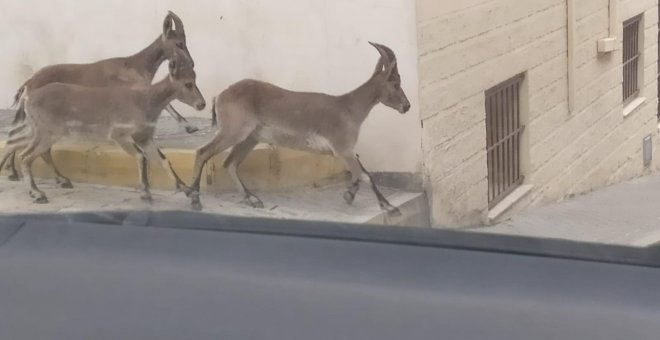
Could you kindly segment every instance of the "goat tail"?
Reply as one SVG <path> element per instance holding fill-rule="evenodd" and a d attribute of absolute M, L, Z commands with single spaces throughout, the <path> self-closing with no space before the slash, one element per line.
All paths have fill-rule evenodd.
<path fill-rule="evenodd" d="M 212 126 L 217 126 L 217 111 L 216 102 L 216 98 L 213 98 L 212 108 L 211 113 L 212 111 Z"/>
<path fill-rule="evenodd" d="M 12 125 L 14 125 L 14 126 L 24 121 L 26 117 L 25 111 L 25 107 L 24 102 L 21 102 L 15 114 L 14 121 L 13 119 Z"/>
<path fill-rule="evenodd" d="M 26 116 L 25 113 L 25 108 L 24 104 L 25 102 L 24 97 L 25 93 L 29 80 L 20 87 L 14 97 L 14 101 L 10 108 L 18 107 L 12 125 L 15 125 L 19 123 L 24 121 Z"/>
<path fill-rule="evenodd" d="M 0 169 L 3 169 L 10 158 L 13 157 L 16 151 L 26 147 L 31 139 L 30 135 L 25 133 L 20 133 L 27 127 L 26 124 L 22 124 L 13 129 L 7 142 L 6 143 L 3 157 L 0 161 Z M 8 169 L 12 167 L 11 162 Z"/>
<path fill-rule="evenodd" d="M 14 101 L 10 108 L 12 108 L 16 107 L 19 103 L 27 87 L 27 85 L 29 81 L 26 81 L 17 91 L 17 92 L 14 97 Z"/>
<path fill-rule="evenodd" d="M 5 153 L 0 161 L 0 169 L 4 169 L 5 165 L 11 156 L 12 158 L 14 154 L 13 152 L 5 152 Z"/>
<path fill-rule="evenodd" d="M 17 124 L 12 127 L 8 134 L 9 138 L 10 139 L 6 142 L 8 143 L 12 142 L 12 138 L 13 138 L 19 134 L 22 133 L 27 130 L 28 126 L 25 124 Z"/>
<path fill-rule="evenodd" d="M 16 125 L 20 123 L 25 121 L 26 116 L 25 105 L 25 101 L 24 101 L 19 104 L 19 105 L 17 110 L 15 114 L 15 117 L 12 123 L 14 125 Z"/>

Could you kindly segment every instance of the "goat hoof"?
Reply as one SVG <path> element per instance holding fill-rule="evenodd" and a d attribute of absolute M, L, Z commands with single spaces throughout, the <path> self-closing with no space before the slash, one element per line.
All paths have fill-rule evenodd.
<path fill-rule="evenodd" d="M 199 128 L 195 126 L 186 126 L 186 128 L 185 129 L 188 134 L 193 134 L 199 131 Z"/>
<path fill-rule="evenodd" d="M 69 181 L 65 181 L 65 182 L 58 183 L 60 187 L 60 188 L 65 189 L 74 189 L 74 188 L 73 184 Z"/>
<path fill-rule="evenodd" d="M 151 195 L 149 194 L 142 194 L 140 197 L 142 201 L 143 201 L 150 204 L 153 203 L 153 199 Z"/>
<path fill-rule="evenodd" d="M 48 204 L 49 202 L 47 198 L 48 197 L 42 196 L 37 198 L 34 201 L 35 204 Z"/>
<path fill-rule="evenodd" d="M 185 194 L 188 198 L 191 198 L 193 202 L 199 202 L 200 193 L 199 190 L 190 189 L 190 191 L 186 191 Z"/>
<path fill-rule="evenodd" d="M 202 206 L 201 202 L 193 202 L 191 205 L 192 209 L 196 211 L 201 211 L 203 210 L 203 206 Z"/>
<path fill-rule="evenodd" d="M 248 196 L 250 197 L 246 197 L 241 203 L 245 204 L 253 208 L 258 209 L 264 209 L 265 206 L 261 200 L 255 196 Z"/>
<path fill-rule="evenodd" d="M 398 217 L 402 216 L 402 214 L 399 208 L 395 207 L 391 206 L 393 207 L 386 208 L 388 209 L 386 210 L 389 217 Z"/>
<path fill-rule="evenodd" d="M 8 176 L 8 180 L 14 182 L 16 182 L 20 180 L 19 176 L 16 174 L 11 174 L 13 175 Z"/>
<path fill-rule="evenodd" d="M 348 191 L 344 193 L 343 197 L 345 201 L 348 205 L 352 205 L 354 201 L 355 197 L 355 195 Z"/>
<path fill-rule="evenodd" d="M 183 192 L 186 196 L 186 197 L 191 198 L 194 196 L 195 196 L 196 191 L 186 186 L 181 185 L 177 187 L 177 191 L 179 192 Z M 197 197 L 199 197 L 199 195 L 197 192 Z"/>

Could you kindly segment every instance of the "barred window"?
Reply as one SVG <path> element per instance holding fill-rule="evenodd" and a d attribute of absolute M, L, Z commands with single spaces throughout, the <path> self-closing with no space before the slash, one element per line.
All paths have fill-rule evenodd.
<path fill-rule="evenodd" d="M 523 181 L 520 165 L 521 159 L 520 154 L 521 134 L 524 127 L 521 123 L 520 114 L 520 88 L 524 76 L 519 75 L 491 89 L 486 92 L 486 118 L 487 140 L 488 186 L 490 209 L 499 203 L 507 196 L 520 186 Z"/>
<path fill-rule="evenodd" d="M 640 31 L 641 15 L 624 22 L 623 35 L 623 100 L 625 105 L 635 99 L 639 93 L 639 70 L 640 48 Z"/>

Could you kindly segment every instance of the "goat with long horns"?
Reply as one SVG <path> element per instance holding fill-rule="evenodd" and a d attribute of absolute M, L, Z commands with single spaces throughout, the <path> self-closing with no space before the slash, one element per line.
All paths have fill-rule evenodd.
<path fill-rule="evenodd" d="M 237 168 L 259 142 L 302 150 L 333 155 L 344 160 L 352 175 L 352 181 L 344 196 L 346 202 L 351 205 L 362 181 L 370 183 L 382 209 L 393 215 L 400 214 L 399 210 L 390 204 L 377 188 L 371 177 L 354 152 L 361 126 L 370 112 L 379 102 L 404 114 L 410 109 L 410 103 L 401 87 L 401 81 L 394 52 L 382 44 L 370 43 L 380 54 L 380 59 L 370 79 L 356 90 L 340 96 L 317 93 L 294 92 L 257 80 L 243 80 L 231 86 L 213 100 L 214 122 L 220 122 L 220 128 L 211 142 L 198 149 L 194 166 L 191 198 L 193 208 L 202 209 L 199 194 L 201 176 L 204 165 L 215 155 L 233 147 L 224 164 L 239 190 L 244 196 L 244 202 L 254 207 L 263 207 L 262 201 L 245 187 L 237 173 Z"/>

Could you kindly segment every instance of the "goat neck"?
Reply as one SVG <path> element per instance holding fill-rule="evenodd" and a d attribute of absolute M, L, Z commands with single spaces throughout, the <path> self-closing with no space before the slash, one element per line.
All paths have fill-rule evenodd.
<path fill-rule="evenodd" d="M 147 119 L 152 120 L 157 119 L 160 114 L 170 102 L 174 100 L 176 96 L 176 90 L 174 86 L 173 82 L 170 77 L 166 77 L 166 78 L 155 84 L 149 87 L 148 92 L 148 96 L 149 100 L 148 104 L 151 109 Z M 151 116 L 155 114 L 155 117 Z"/>
<path fill-rule="evenodd" d="M 353 91 L 341 96 L 340 98 L 348 108 L 352 116 L 357 123 L 362 124 L 369 114 L 372 109 L 378 104 L 380 92 L 379 85 L 376 77 L 374 75 L 364 84 Z"/>
<path fill-rule="evenodd" d="M 143 50 L 132 56 L 127 58 L 127 64 L 132 66 L 134 69 L 145 70 L 145 76 L 152 80 L 161 64 L 161 63 L 165 61 L 165 52 L 162 45 L 162 38 L 160 35 L 155 41 Z"/>

